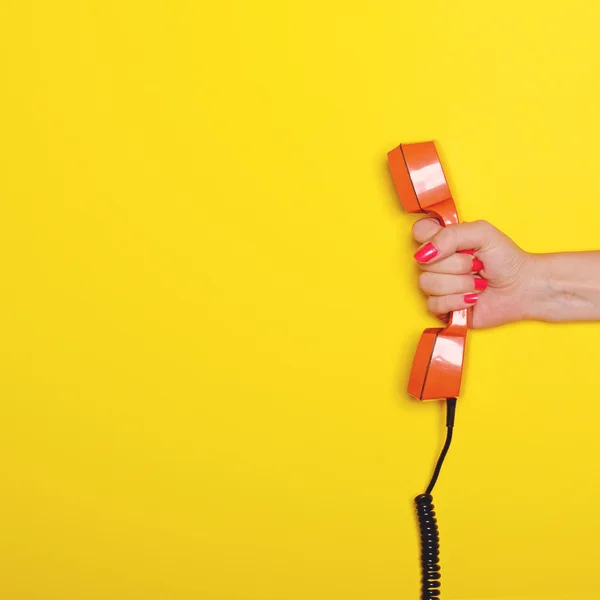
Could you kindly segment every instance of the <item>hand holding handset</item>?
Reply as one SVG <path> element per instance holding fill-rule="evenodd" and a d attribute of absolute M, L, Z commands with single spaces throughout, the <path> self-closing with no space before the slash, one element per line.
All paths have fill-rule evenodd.
<path fill-rule="evenodd" d="M 444 328 L 428 328 L 423 333 L 417 348 L 409 381 L 408 391 L 411 396 L 423 401 L 457 397 L 460 393 L 462 372 L 470 309 L 466 309 L 450 313 L 448 325 Z M 408 213 L 425 213 L 436 217 L 443 226 L 458 224 L 458 217 L 455 205 L 433 141 L 420 143 L 402 144 L 387 154 L 393 180 L 402 205 Z"/>

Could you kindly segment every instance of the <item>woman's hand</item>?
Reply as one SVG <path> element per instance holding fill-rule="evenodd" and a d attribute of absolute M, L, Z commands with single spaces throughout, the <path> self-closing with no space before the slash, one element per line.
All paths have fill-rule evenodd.
<path fill-rule="evenodd" d="M 413 236 L 422 245 L 416 253 L 415 258 L 424 272 L 420 275 L 420 287 L 428 298 L 429 311 L 445 321 L 449 312 L 473 307 L 472 327 L 479 328 L 490 327 L 528 318 L 536 318 L 531 305 L 539 279 L 534 257 L 517 246 L 511 239 L 487 222 L 479 221 L 443 227 L 434 219 L 426 218 L 414 223 Z M 462 251 L 474 251 L 469 254 Z"/>

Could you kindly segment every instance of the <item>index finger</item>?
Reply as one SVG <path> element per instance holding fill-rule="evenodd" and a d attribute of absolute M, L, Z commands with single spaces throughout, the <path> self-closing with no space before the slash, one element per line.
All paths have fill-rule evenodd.
<path fill-rule="evenodd" d="M 421 244 L 427 242 L 437 234 L 443 228 L 437 219 L 431 218 L 424 218 L 415 222 L 412 229 L 413 236 L 416 241 Z"/>

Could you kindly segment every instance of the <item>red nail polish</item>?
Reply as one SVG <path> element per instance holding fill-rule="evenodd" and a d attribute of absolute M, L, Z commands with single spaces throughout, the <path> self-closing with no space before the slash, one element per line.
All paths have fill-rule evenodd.
<path fill-rule="evenodd" d="M 458 252 L 472 255 L 474 254 L 474 250 L 462 250 Z"/>
<path fill-rule="evenodd" d="M 473 293 L 469 293 L 464 296 L 464 302 L 468 304 L 472 304 L 476 303 L 478 299 L 478 295 Z"/>
<path fill-rule="evenodd" d="M 478 259 L 473 259 L 473 264 L 472 271 L 474 272 L 478 272 L 482 270 L 483 270 L 484 266 L 482 262 Z"/>
<path fill-rule="evenodd" d="M 428 262 L 434 258 L 438 254 L 438 250 L 429 242 L 426 244 L 415 253 L 414 258 L 419 262 L 424 263 Z"/>
<path fill-rule="evenodd" d="M 479 291 L 481 291 L 485 290 L 488 286 L 488 281 L 482 278 L 475 278 L 475 289 Z"/>

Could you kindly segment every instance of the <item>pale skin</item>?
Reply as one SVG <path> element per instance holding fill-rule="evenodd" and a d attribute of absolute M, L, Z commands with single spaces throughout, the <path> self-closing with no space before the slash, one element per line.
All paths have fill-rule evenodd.
<path fill-rule="evenodd" d="M 549 322 L 600 321 L 600 251 L 545 254 L 533 254 L 522 249 L 507 236 L 492 225 L 484 221 L 465 223 L 443 228 L 436 219 L 426 218 L 416 222 L 413 228 L 414 238 L 422 245 L 414 256 L 422 270 L 419 282 L 421 289 L 428 297 L 428 306 L 431 313 L 444 320 L 451 311 L 473 307 L 473 328 L 486 328 L 523 320 L 533 320 Z M 473 250 L 474 254 L 462 254 L 461 250 Z"/>

